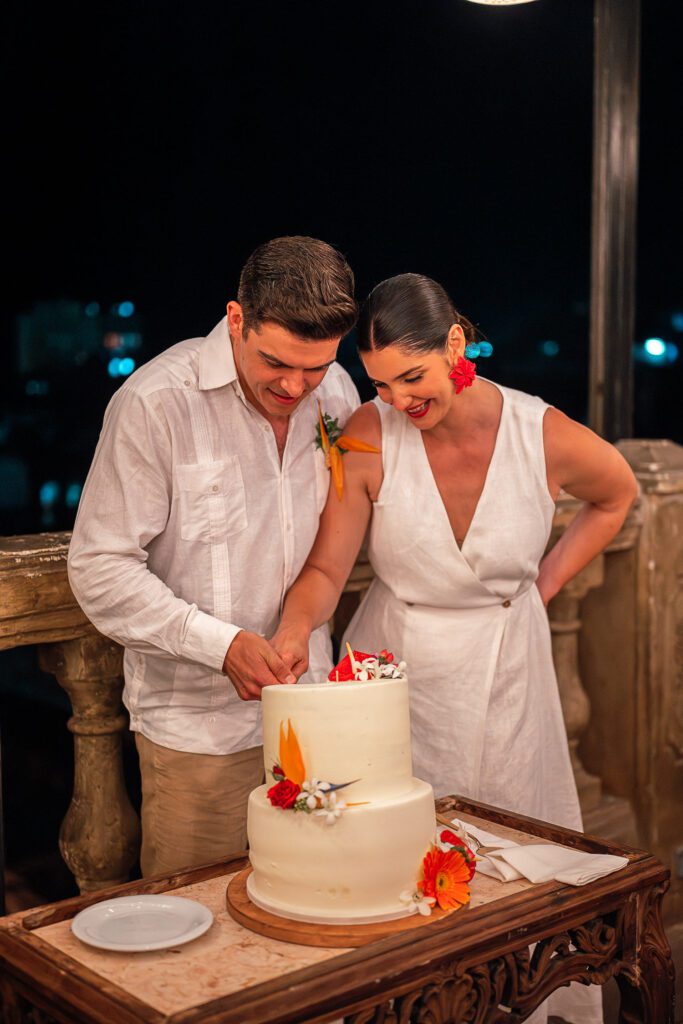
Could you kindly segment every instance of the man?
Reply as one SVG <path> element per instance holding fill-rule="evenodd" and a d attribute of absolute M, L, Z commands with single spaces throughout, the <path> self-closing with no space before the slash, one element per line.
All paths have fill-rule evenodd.
<path fill-rule="evenodd" d="M 314 446 L 319 407 L 343 423 L 359 402 L 349 376 L 334 362 L 339 341 L 356 321 L 352 272 L 341 255 L 321 240 L 289 236 L 264 243 L 249 258 L 241 273 L 237 301 L 228 302 L 227 315 L 206 338 L 189 339 L 172 347 L 134 373 L 112 398 L 79 508 L 69 554 L 69 579 L 78 601 L 97 628 L 124 646 L 125 702 L 136 738 L 142 773 L 142 871 L 145 876 L 217 859 L 246 845 L 246 804 L 249 791 L 263 781 L 259 700 L 262 686 L 295 681 L 290 669 L 265 639 L 276 631 L 284 595 L 300 571 L 314 539 L 330 481 L 322 452 Z M 312 640 L 308 681 L 319 679 L 330 667 L 329 635 L 322 629 Z"/>

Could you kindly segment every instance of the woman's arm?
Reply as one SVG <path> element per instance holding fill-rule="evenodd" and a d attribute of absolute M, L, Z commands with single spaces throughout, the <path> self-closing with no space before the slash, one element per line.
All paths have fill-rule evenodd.
<path fill-rule="evenodd" d="M 359 552 L 372 513 L 372 502 L 378 493 L 382 478 L 381 454 L 347 452 L 343 457 L 344 481 L 342 500 L 338 498 L 335 488 L 330 486 L 327 501 L 321 517 L 318 534 L 306 563 L 287 595 L 280 624 L 271 642 L 282 658 L 298 678 L 308 667 L 308 645 L 311 632 L 331 617 Z M 371 403 L 362 406 L 352 415 L 344 431 L 349 436 L 379 448 L 381 444 L 381 430 L 378 412 Z"/>
<path fill-rule="evenodd" d="M 602 551 L 619 530 L 638 492 L 637 482 L 631 469 L 617 450 L 590 430 L 551 407 L 544 417 L 544 440 L 549 489 L 555 497 L 561 489 L 586 503 L 559 540 L 541 563 L 537 584 L 545 605 L 559 592 L 561 588 Z"/>

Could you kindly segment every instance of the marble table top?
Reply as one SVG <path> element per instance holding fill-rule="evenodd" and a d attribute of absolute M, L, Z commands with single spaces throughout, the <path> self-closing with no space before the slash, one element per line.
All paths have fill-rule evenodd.
<path fill-rule="evenodd" d="M 97 949 L 84 944 L 72 934 L 69 919 L 35 929 L 34 935 L 137 999 L 163 1014 L 172 1014 L 242 990 L 294 971 L 331 961 L 350 951 L 298 945 L 273 939 L 248 931 L 233 920 L 226 908 L 225 894 L 231 873 L 172 890 L 175 895 L 199 901 L 212 911 L 215 921 L 204 935 L 186 945 L 153 952 L 120 953 Z M 471 883 L 471 909 L 533 887 L 525 879 L 504 883 L 483 875 L 476 875 Z M 469 820 L 499 835 L 524 844 L 540 841 L 537 837 L 460 813 L 461 820 Z M 16 919 L 24 915 L 12 915 Z"/>

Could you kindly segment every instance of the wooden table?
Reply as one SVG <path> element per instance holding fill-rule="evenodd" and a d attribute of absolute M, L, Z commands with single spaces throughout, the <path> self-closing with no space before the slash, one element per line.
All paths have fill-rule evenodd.
<path fill-rule="evenodd" d="M 347 1024 L 518 1024 L 556 988 L 571 981 L 600 984 L 615 976 L 621 990 L 621 1023 L 674 1024 L 674 970 L 659 911 L 670 873 L 653 856 L 451 796 L 438 801 L 438 811 L 471 820 L 496 833 L 526 843 L 541 839 L 593 852 L 628 855 L 628 867 L 582 888 L 551 882 L 533 886 L 525 880 L 501 883 L 480 874 L 473 880 L 471 906 L 425 928 L 404 932 L 353 950 L 324 949 L 284 943 L 243 930 L 225 911 L 225 889 L 230 876 L 246 864 L 243 856 L 168 878 L 140 881 L 0 919 L 0 1004 L 3 1024 L 142 1024 L 288 1024 L 346 1019 Z M 85 906 L 114 895 L 169 892 L 200 900 L 214 912 L 215 922 L 204 936 L 184 946 L 151 953 L 117 954 L 85 946 L 70 933 L 70 919 Z"/>

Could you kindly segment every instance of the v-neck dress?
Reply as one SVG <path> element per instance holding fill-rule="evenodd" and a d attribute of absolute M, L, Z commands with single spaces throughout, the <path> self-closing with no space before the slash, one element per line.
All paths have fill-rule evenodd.
<path fill-rule="evenodd" d="M 461 547 L 457 544 L 418 429 L 392 407 L 376 398 L 382 429 L 383 483 L 373 508 L 368 551 L 375 578 L 343 637 L 356 649 L 370 651 L 386 647 L 408 664 L 414 774 L 432 784 L 436 797 L 454 793 L 574 829 L 583 828 L 553 661 L 547 614 L 535 582 L 550 533 L 555 506 L 548 490 L 543 437 L 543 417 L 548 406 L 541 399 L 501 386 L 503 405 L 495 446 L 475 513 Z M 600 992 L 573 985 L 552 999 L 552 1012 L 564 1012 L 567 1020 L 590 1024 L 602 1021 Z M 545 1006 L 531 1019 L 544 1020 Z"/>
<path fill-rule="evenodd" d="M 482 493 L 461 548 L 457 544 L 418 429 L 392 407 L 376 399 L 382 426 L 383 485 L 374 504 L 368 555 L 376 577 L 346 632 L 355 649 L 372 650 L 387 647 L 407 662 L 409 672 L 414 772 L 432 785 L 437 796 L 455 793 L 576 829 L 582 825 L 553 663 L 547 614 L 535 582 L 551 528 L 555 505 L 548 490 L 543 442 L 543 418 L 547 405 L 537 398 L 501 386 L 503 403 L 498 432 Z"/>

